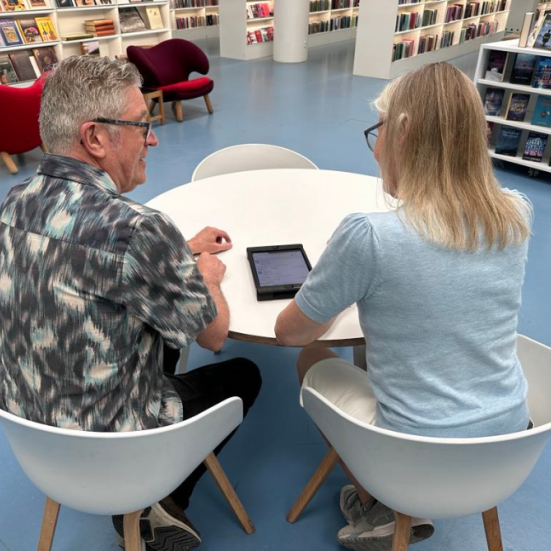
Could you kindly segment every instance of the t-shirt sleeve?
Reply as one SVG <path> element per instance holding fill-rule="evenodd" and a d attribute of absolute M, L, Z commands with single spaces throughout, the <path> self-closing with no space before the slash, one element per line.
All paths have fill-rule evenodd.
<path fill-rule="evenodd" d="M 351 305 L 370 295 L 378 285 L 379 277 L 378 244 L 366 214 L 352 214 L 345 218 L 332 236 L 326 249 L 296 296 L 295 301 L 302 312 L 311 319 L 320 323 L 327 321 Z"/>
<path fill-rule="evenodd" d="M 183 348 L 192 342 L 215 318 L 217 314 L 215 303 L 209 293 L 205 283 L 187 243 L 182 235 L 168 217 L 160 213 L 142 216 L 135 229 L 124 259 L 122 274 L 123 303 L 132 314 L 158 331 L 162 336 L 167 344 L 173 348 Z"/>

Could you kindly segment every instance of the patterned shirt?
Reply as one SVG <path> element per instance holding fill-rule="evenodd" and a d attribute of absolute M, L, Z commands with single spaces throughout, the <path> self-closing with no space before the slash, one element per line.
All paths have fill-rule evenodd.
<path fill-rule="evenodd" d="M 59 427 L 93 431 L 128 431 L 154 428 L 178 422 L 183 418 L 182 404 L 170 382 L 162 373 L 163 341 L 175 349 L 187 346 L 216 316 L 216 308 L 185 239 L 167 216 L 120 195 L 113 181 L 106 172 L 75 159 L 56 155 L 45 155 L 35 176 L 12 188 L 0 209 L 0 407 L 21 417 Z"/>

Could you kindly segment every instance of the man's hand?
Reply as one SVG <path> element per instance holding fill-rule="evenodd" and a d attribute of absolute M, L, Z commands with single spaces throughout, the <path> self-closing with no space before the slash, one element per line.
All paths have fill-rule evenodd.
<path fill-rule="evenodd" d="M 194 237 L 187 242 L 193 254 L 208 253 L 214 254 L 228 250 L 232 248 L 232 244 L 231 239 L 225 231 L 209 226 L 203 229 Z"/>
<path fill-rule="evenodd" d="M 218 259 L 218 258 L 207 252 L 202 252 L 197 260 L 197 266 L 203 277 L 208 287 L 214 286 L 219 288 L 223 279 L 226 269 L 225 264 Z"/>

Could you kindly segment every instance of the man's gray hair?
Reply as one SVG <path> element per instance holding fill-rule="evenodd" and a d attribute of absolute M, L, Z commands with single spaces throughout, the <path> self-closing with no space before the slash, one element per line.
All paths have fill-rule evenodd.
<path fill-rule="evenodd" d="M 142 78 L 134 65 L 110 59 L 106 57 L 72 56 L 63 60 L 54 68 L 54 72 L 46 78 L 41 104 L 39 120 L 41 137 L 45 146 L 51 153 L 68 154 L 80 141 L 79 131 L 82 124 L 99 117 L 118 119 L 127 108 L 126 99 L 126 92 L 130 86 L 141 86 Z M 115 139 L 120 129 L 106 125 L 111 137 Z"/>

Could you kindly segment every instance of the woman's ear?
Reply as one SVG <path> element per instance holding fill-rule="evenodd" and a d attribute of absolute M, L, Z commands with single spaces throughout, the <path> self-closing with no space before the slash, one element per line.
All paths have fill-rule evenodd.
<path fill-rule="evenodd" d="M 406 116 L 405 114 L 401 116 L 399 134 L 398 139 L 398 143 L 400 147 L 404 144 L 406 139 L 408 128 L 409 123 L 407 115 Z"/>

